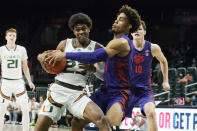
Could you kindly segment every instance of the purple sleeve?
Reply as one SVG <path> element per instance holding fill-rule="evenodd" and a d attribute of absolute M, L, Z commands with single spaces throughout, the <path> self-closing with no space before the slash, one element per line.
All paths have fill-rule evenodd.
<path fill-rule="evenodd" d="M 88 64 L 93 64 L 97 62 L 104 61 L 105 61 L 108 56 L 108 55 L 105 49 L 103 48 L 99 48 L 101 49 L 98 49 L 93 52 L 70 52 L 66 53 L 66 59 L 76 60 L 77 61 Z"/>

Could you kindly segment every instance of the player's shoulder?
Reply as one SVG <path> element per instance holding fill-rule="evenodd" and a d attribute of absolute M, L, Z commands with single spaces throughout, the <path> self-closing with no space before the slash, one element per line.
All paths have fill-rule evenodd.
<path fill-rule="evenodd" d="M 111 42 L 115 44 L 120 44 L 121 45 L 129 42 L 128 41 L 128 40 L 124 38 L 120 38 L 118 39 L 114 39 L 109 42 Z"/>
<path fill-rule="evenodd" d="M 71 42 L 71 44 L 74 39 L 75 38 L 73 38 L 67 38 L 65 39 L 60 41 L 59 44 L 66 45 L 66 44 Z"/>
<path fill-rule="evenodd" d="M 17 46 L 16 49 L 19 50 L 26 50 L 26 48 L 25 47 L 20 45 L 15 45 Z"/>
<path fill-rule="evenodd" d="M 65 40 L 61 40 L 58 45 L 56 49 L 58 50 L 62 50 L 63 51 L 65 47 L 67 42 L 69 39 L 63 39 Z"/>
<path fill-rule="evenodd" d="M 129 40 L 124 38 L 121 38 L 116 40 L 120 40 L 117 42 L 119 43 L 119 47 L 123 49 L 130 49 L 129 46 Z"/>
<path fill-rule="evenodd" d="M 151 49 L 152 51 L 160 49 L 160 46 L 158 44 L 152 43 L 151 44 Z"/>
<path fill-rule="evenodd" d="M 67 39 L 63 39 L 65 40 L 61 40 L 59 43 L 59 44 L 63 44 L 64 42 L 64 45 L 67 41 Z"/>
<path fill-rule="evenodd" d="M 129 45 L 128 41 L 127 40 L 123 38 L 120 38 L 118 39 L 115 38 L 109 42 L 107 46 L 107 47 L 115 49 L 119 49 L 117 50 L 122 49 L 124 48 L 125 50 Z"/>
<path fill-rule="evenodd" d="M 17 45 L 19 44 L 15 45 L 18 47 L 16 48 L 22 48 L 20 49 L 24 48 L 25 50 L 25 47 L 21 45 Z"/>
<path fill-rule="evenodd" d="M 5 45 L 1 46 L 0 47 L 0 54 L 1 54 L 6 50 Z"/>
<path fill-rule="evenodd" d="M 65 46 L 66 44 L 71 42 L 71 43 L 76 39 L 74 38 L 67 38 L 65 39 L 60 41 L 60 43 L 64 44 Z"/>
<path fill-rule="evenodd" d="M 118 39 L 117 40 L 122 44 L 128 44 L 129 43 L 128 39 L 122 38 Z"/>
<path fill-rule="evenodd" d="M 0 49 L 4 49 L 5 47 L 5 45 L 1 45 L 3 46 L 0 46 Z"/>
<path fill-rule="evenodd" d="M 162 51 L 161 50 L 161 49 L 159 45 L 157 44 L 151 44 L 151 52 L 153 56 L 155 56 Z"/>
<path fill-rule="evenodd" d="M 95 43 L 95 49 L 103 48 L 104 46 L 101 44 L 95 41 L 91 41 Z"/>
<path fill-rule="evenodd" d="M 67 42 L 68 41 L 72 39 L 68 38 L 67 39 L 61 40 L 60 43 L 62 44 L 66 44 Z"/>

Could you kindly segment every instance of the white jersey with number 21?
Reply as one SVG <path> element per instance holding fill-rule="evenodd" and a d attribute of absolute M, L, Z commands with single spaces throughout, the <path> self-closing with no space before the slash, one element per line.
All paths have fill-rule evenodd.
<path fill-rule="evenodd" d="M 1 46 L 0 49 L 0 54 L 1 66 L 1 70 L 2 72 L 1 71 L 2 78 L 11 79 L 21 79 L 22 77 L 22 61 L 26 60 L 28 58 L 27 55 L 26 49 L 23 46 L 17 45 L 16 46 L 14 49 L 9 49 L 5 46 Z"/>

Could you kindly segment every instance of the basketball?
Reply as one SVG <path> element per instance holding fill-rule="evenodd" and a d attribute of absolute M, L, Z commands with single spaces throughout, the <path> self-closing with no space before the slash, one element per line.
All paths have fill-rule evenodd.
<path fill-rule="evenodd" d="M 52 74 L 58 74 L 62 72 L 66 67 L 67 62 L 65 57 L 63 60 L 59 61 L 56 62 L 55 66 L 49 64 L 45 64 L 44 67 L 46 72 Z"/>

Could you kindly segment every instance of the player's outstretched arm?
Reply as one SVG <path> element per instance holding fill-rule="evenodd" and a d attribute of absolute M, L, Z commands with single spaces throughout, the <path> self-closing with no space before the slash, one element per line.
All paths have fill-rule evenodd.
<path fill-rule="evenodd" d="M 163 83 L 162 85 L 164 90 L 166 91 L 170 89 L 170 87 L 168 79 L 168 63 L 166 58 L 162 52 L 160 47 L 156 44 L 151 44 L 151 47 L 152 55 L 156 57 L 160 63 L 161 68 L 163 76 Z"/>
<path fill-rule="evenodd" d="M 122 39 L 115 39 L 109 42 L 107 46 L 108 47 L 98 49 L 93 52 L 67 52 L 67 53 L 57 50 L 54 51 L 50 53 L 48 53 L 46 61 L 47 60 L 49 60 L 49 63 L 55 64 L 56 61 L 60 61 L 66 57 L 68 59 L 75 60 L 84 63 L 89 64 L 93 64 L 97 62 L 104 61 L 108 58 L 112 57 L 117 54 L 120 54 L 120 56 L 123 51 L 124 53 L 126 49 L 129 49 L 124 47 L 127 46 L 129 46 L 127 40 L 120 38 Z"/>

